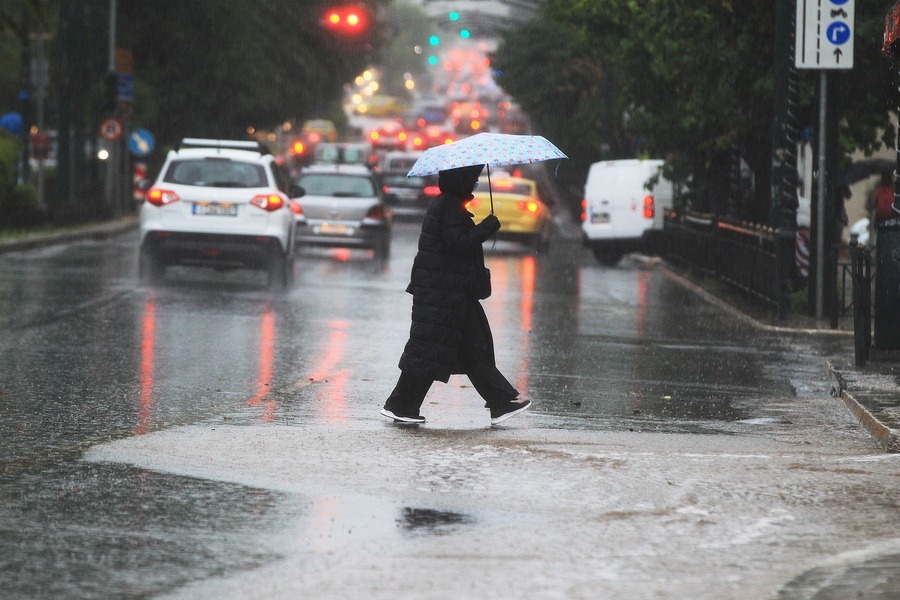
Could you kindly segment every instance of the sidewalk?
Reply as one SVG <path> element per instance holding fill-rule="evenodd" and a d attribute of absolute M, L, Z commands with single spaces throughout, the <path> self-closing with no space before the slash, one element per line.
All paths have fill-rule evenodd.
<path fill-rule="evenodd" d="M 853 342 L 853 331 L 845 329 L 818 329 L 803 326 L 796 322 L 787 326 L 766 323 L 713 294 L 668 268 L 664 267 L 668 275 L 697 294 L 739 319 L 765 331 L 831 336 L 836 335 L 847 337 L 847 358 L 827 360 L 825 366 L 828 379 L 827 383 L 833 397 L 840 398 L 851 413 L 882 448 L 885 452 L 900 453 L 900 359 L 897 353 L 873 353 L 873 359 L 864 367 L 856 367 Z"/>
<path fill-rule="evenodd" d="M 129 231 L 138 227 L 138 220 L 136 216 L 129 216 L 116 220 L 97 223 L 91 223 L 67 227 L 57 231 L 38 232 L 7 238 L 0 238 L 0 254 L 7 252 L 27 250 L 43 246 L 90 238 L 101 239 Z"/>

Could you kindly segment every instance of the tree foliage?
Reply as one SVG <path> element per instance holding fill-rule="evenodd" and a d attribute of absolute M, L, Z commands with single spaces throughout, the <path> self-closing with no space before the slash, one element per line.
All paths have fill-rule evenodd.
<path fill-rule="evenodd" d="M 698 209 L 717 210 L 728 190 L 731 165 L 736 154 L 748 164 L 757 181 L 754 216 L 765 215 L 772 160 L 775 64 L 775 3 L 768 0 L 548 0 L 542 20 L 507 34 L 493 59 L 503 85 L 525 108 L 538 126 L 578 159 L 570 161 L 569 183 L 585 179 L 587 165 L 597 160 L 645 155 L 666 158 L 673 177 L 691 177 Z M 844 157 L 856 149 L 868 154 L 894 141 L 888 113 L 896 99 L 889 65 L 880 55 L 881 33 L 886 5 L 875 0 L 856 0 L 855 66 L 852 72 L 832 72 L 831 79 L 840 89 L 837 105 L 829 108 L 840 123 L 839 149 Z M 815 126 L 815 73 L 800 72 L 795 116 L 801 129 Z M 582 81 L 577 74 L 584 74 L 591 82 Z"/>
<path fill-rule="evenodd" d="M 214 4 L 205 0 L 132 0 L 120 3 L 120 44 L 133 50 L 136 88 L 135 120 L 155 131 L 161 140 L 170 142 L 186 136 L 242 137 L 248 127 L 270 127 L 286 120 L 332 116 L 340 98 L 343 84 L 357 74 L 372 57 L 374 35 L 361 40 L 342 39 L 327 32 L 321 22 L 327 3 L 323 0 L 217 0 Z"/>

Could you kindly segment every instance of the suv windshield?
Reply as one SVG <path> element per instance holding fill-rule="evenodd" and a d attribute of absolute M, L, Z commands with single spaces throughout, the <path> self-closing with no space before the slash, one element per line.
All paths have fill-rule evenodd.
<path fill-rule="evenodd" d="M 228 159 L 208 159 L 201 159 L 172 161 L 164 177 L 165 182 L 191 186 L 249 188 L 265 187 L 269 185 L 266 176 L 264 166 L 257 164 L 235 161 Z"/>
<path fill-rule="evenodd" d="M 312 173 L 301 176 L 298 183 L 305 190 L 306 194 L 342 197 L 372 197 L 376 195 L 375 189 L 372 180 L 367 177 L 339 174 Z"/>

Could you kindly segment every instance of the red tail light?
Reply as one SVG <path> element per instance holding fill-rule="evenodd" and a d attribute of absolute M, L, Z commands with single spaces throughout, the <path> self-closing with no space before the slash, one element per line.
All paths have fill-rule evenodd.
<path fill-rule="evenodd" d="M 302 207 L 300 203 L 294 200 L 290 200 L 289 203 L 290 210 L 296 215 L 300 216 L 304 214 L 303 213 Z"/>
<path fill-rule="evenodd" d="M 250 204 L 267 211 L 272 212 L 283 208 L 286 204 L 285 198 L 278 194 L 266 194 L 262 195 L 258 195 L 251 199 Z"/>
<path fill-rule="evenodd" d="M 518 208 L 523 211 L 534 213 L 538 212 L 539 207 L 537 202 L 533 200 L 527 201 L 521 201 L 517 203 Z"/>
<path fill-rule="evenodd" d="M 179 196 L 174 191 L 153 187 L 146 192 L 145 199 L 152 204 L 156 206 L 164 206 L 170 204 L 179 200 Z"/>
<path fill-rule="evenodd" d="M 439 186 L 433 185 L 429 185 L 431 186 L 426 186 L 423 190 L 423 194 L 427 197 L 435 197 L 439 196 L 441 192 Z"/>
<path fill-rule="evenodd" d="M 583 199 L 581 203 L 581 207 L 582 209 L 580 217 L 582 222 L 586 222 L 587 220 L 587 208 L 588 204 L 587 199 Z"/>
<path fill-rule="evenodd" d="M 643 198 L 643 214 L 644 218 L 651 219 L 654 217 L 655 210 L 654 207 L 654 198 L 652 195 L 648 195 Z"/>
<path fill-rule="evenodd" d="M 464 206 L 468 210 L 473 211 L 478 207 L 480 203 L 478 199 L 477 198 L 473 198 L 473 199 L 466 202 Z"/>
<path fill-rule="evenodd" d="M 369 209 L 364 219 L 381 220 L 386 219 L 386 211 L 384 205 L 376 205 Z"/>

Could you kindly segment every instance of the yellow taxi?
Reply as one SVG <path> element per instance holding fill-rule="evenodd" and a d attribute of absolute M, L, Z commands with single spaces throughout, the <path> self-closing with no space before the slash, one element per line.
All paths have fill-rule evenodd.
<path fill-rule="evenodd" d="M 491 212 L 491 194 L 493 198 L 493 210 L 502 225 L 496 238 L 524 243 L 537 252 L 544 252 L 549 250 L 552 223 L 550 210 L 539 197 L 535 181 L 526 178 L 514 177 L 504 173 L 492 173 L 489 191 L 487 174 L 483 172 L 472 198 L 465 206 L 475 216 L 475 221 L 479 222 Z"/>
<path fill-rule="evenodd" d="M 314 144 L 323 141 L 333 143 L 337 141 L 338 135 L 336 127 L 332 121 L 324 119 L 312 119 L 304 122 L 300 134 Z"/>

